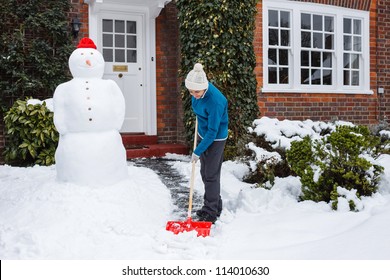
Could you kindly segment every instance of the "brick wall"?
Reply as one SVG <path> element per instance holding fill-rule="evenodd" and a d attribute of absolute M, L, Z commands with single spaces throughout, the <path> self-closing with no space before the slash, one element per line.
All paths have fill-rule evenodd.
<path fill-rule="evenodd" d="M 380 102 L 381 98 L 377 94 L 378 78 L 382 84 L 389 81 L 389 60 L 381 60 L 381 70 L 377 71 L 376 67 L 379 66 L 377 56 L 377 43 L 382 44 L 383 54 L 389 54 L 389 13 L 388 9 L 390 0 L 378 1 L 382 3 L 383 14 L 378 18 L 383 31 L 383 38 L 387 33 L 387 40 L 377 41 L 376 37 L 377 31 L 377 1 L 359 0 L 340 0 L 336 1 L 328 0 L 316 1 L 304 0 L 300 2 L 308 2 L 319 3 L 370 11 L 370 89 L 374 91 L 374 95 L 358 94 L 334 94 L 292 93 L 262 93 L 261 88 L 263 84 L 262 31 L 262 1 L 259 1 L 254 45 L 257 56 L 256 72 L 258 85 L 258 103 L 260 108 L 261 116 L 275 117 L 281 119 L 289 119 L 302 120 L 307 119 L 327 121 L 334 119 L 339 119 L 361 124 L 373 124 L 378 122 L 380 118 L 380 113 L 385 107 L 385 101 Z M 387 18 L 387 29 L 382 23 L 385 17 Z M 384 13 L 387 6 L 387 14 Z"/>
<path fill-rule="evenodd" d="M 158 139 L 160 143 L 184 142 L 184 137 L 182 106 L 180 94 L 180 85 L 178 80 L 179 58 L 179 40 L 177 14 L 177 8 L 173 3 L 169 3 L 161 12 L 156 21 L 156 47 L 157 103 L 157 129 Z"/>
<path fill-rule="evenodd" d="M 387 122 L 390 122 L 390 0 L 376 0 L 377 4 L 378 18 L 379 23 L 377 29 L 377 52 L 378 58 L 375 65 L 377 73 L 378 81 L 378 87 L 384 87 L 384 95 L 379 97 L 379 112 L 381 119 L 387 120 Z"/>
<path fill-rule="evenodd" d="M 72 7 L 69 13 L 69 22 L 71 23 L 73 18 L 78 18 L 82 24 L 81 24 L 79 33 L 77 38 L 74 39 L 74 44 L 77 45 L 80 39 L 84 37 L 88 37 L 89 36 L 88 25 L 88 4 L 84 4 L 84 0 L 70 0 L 72 5 Z"/>

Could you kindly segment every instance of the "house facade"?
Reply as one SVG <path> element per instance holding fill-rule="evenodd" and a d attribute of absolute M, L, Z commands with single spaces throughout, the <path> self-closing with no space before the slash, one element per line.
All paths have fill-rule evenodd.
<path fill-rule="evenodd" d="M 256 56 L 257 100 L 261 115 L 280 119 L 303 120 L 307 119 L 327 121 L 338 119 L 366 125 L 376 124 L 382 121 L 388 121 L 390 114 L 390 0 L 258 0 L 257 9 L 254 48 Z M 73 9 L 69 14 L 69 21 L 78 18 L 82 24 L 75 44 L 83 37 L 91 37 L 106 59 L 105 77 L 116 81 L 125 95 L 127 112 L 122 130 L 122 135 L 145 135 L 138 140 L 146 143 L 152 139 L 157 144 L 185 144 L 180 87 L 181 82 L 178 78 L 180 55 L 177 9 L 174 0 L 71 0 Z"/>

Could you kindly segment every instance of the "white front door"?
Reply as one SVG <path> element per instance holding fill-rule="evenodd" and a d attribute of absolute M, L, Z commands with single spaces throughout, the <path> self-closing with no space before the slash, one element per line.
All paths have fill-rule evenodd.
<path fill-rule="evenodd" d="M 111 79 L 115 81 L 121 89 L 125 98 L 126 106 L 125 120 L 120 132 L 145 132 L 144 117 L 145 103 L 144 94 L 144 75 L 143 40 L 142 36 L 143 32 L 142 17 L 135 15 L 113 14 L 103 13 L 98 21 L 99 35 L 99 49 L 102 53 L 106 62 L 105 67 L 104 79 Z"/>

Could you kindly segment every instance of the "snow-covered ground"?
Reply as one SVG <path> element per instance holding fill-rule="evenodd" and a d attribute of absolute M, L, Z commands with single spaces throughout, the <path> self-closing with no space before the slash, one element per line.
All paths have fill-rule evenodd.
<path fill-rule="evenodd" d="M 128 162 L 129 179 L 110 186 L 78 185 L 56 181 L 56 166 L 22 168 L 0 165 L 0 259 L 13 260 L 205 260 L 390 260 L 390 155 L 384 154 L 374 161 L 386 169 L 381 179 L 379 191 L 371 197 L 362 197 L 360 212 L 351 212 L 342 207 L 336 212 L 327 203 L 299 202 L 301 186 L 298 177 L 276 178 L 273 189 L 255 188 L 241 180 L 250 168 L 242 163 L 228 161 L 223 163 L 221 180 L 224 205 L 221 217 L 213 226 L 209 238 L 197 237 L 195 231 L 187 232 L 176 235 L 165 229 L 167 221 L 180 220 L 168 189 L 153 170 Z M 254 132 L 266 135 L 270 141 L 288 147 L 293 139 L 307 135 L 314 137 L 325 123 L 280 121 L 275 119 L 263 118 L 254 122 Z M 191 166 L 188 156 L 168 155 L 173 168 L 189 181 Z M 198 164 L 196 168 L 195 191 L 203 196 L 203 184 L 200 177 Z M 249 145 L 258 159 L 271 156 L 264 151 Z"/>
<path fill-rule="evenodd" d="M 390 155 L 382 155 L 377 162 L 386 168 L 379 192 L 372 197 L 363 198 L 364 209 L 360 212 L 332 211 L 328 203 L 298 202 L 297 198 L 300 192 L 300 181 L 296 178 L 277 178 L 275 186 L 272 190 L 253 188 L 240 180 L 248 167 L 231 161 L 223 163 L 222 178 L 222 192 L 224 207 L 221 217 L 212 228 L 210 237 L 196 237 L 196 231 L 177 235 L 165 230 L 166 221 L 178 219 L 172 214 L 174 207 L 168 190 L 152 170 L 128 164 L 130 179 L 111 186 L 82 186 L 60 183 L 55 180 L 55 166 L 23 168 L 0 166 L 0 259 L 116 259 L 170 260 L 221 259 L 315 260 L 338 260 L 342 259 L 363 260 L 390 259 Z M 188 157 L 169 155 L 173 165 L 183 176 L 189 177 L 191 168 Z M 197 165 L 195 191 L 204 192 Z"/>

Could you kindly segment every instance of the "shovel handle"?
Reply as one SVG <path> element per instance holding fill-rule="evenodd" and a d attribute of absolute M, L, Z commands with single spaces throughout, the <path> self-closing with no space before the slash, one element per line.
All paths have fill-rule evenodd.
<path fill-rule="evenodd" d="M 195 176 L 195 162 L 192 162 L 192 167 L 190 181 L 190 189 L 189 200 L 188 213 L 187 217 L 190 218 L 191 218 L 192 207 L 193 191 L 194 182 Z M 196 116 L 195 129 L 195 131 L 193 147 L 193 152 L 196 148 L 197 144 L 198 124 L 198 120 Z"/>

